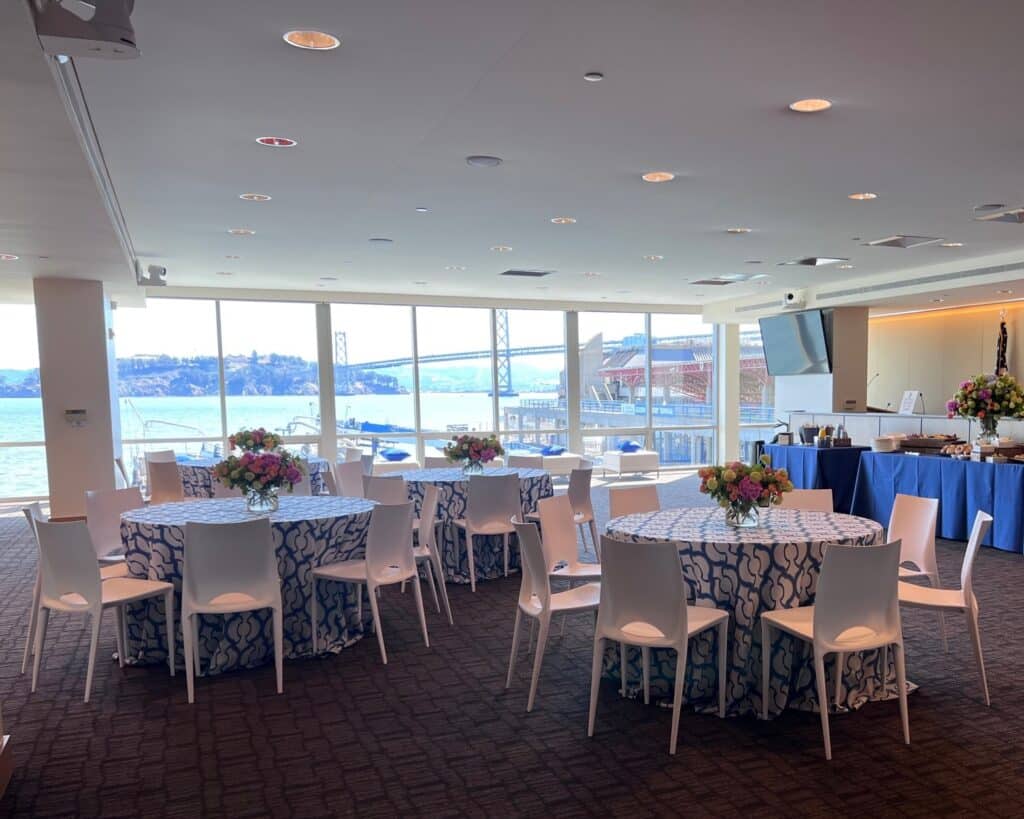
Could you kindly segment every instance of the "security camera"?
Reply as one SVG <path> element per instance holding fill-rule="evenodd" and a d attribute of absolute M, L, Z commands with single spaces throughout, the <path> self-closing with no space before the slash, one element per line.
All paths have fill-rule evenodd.
<path fill-rule="evenodd" d="M 806 290 L 795 290 L 793 291 L 788 291 L 784 294 L 782 306 L 787 309 L 795 309 L 804 307 L 806 304 Z"/>
<path fill-rule="evenodd" d="M 56 56 L 84 57 L 114 59 L 137 58 L 139 54 L 130 17 L 134 7 L 134 0 L 30 0 L 29 4 L 33 15 L 37 35 L 45 53 Z"/>
<path fill-rule="evenodd" d="M 166 285 L 167 271 L 166 267 L 155 265 L 148 265 L 145 273 L 143 273 L 141 264 L 136 260 L 136 278 L 138 286 L 151 287 L 158 287 Z"/>

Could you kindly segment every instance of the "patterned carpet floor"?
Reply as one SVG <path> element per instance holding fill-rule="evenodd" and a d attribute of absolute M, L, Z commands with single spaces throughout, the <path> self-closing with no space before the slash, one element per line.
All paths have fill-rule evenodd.
<path fill-rule="evenodd" d="M 1024 807 L 1024 557 L 984 549 L 975 572 L 993 707 L 984 706 L 965 628 L 951 619 L 950 653 L 943 655 L 933 614 L 905 613 L 909 677 L 921 686 L 910 698 L 912 746 L 902 745 L 896 702 L 875 703 L 832 718 L 833 763 L 824 762 L 817 714 L 790 712 L 768 722 L 699 715 L 683 710 L 678 754 L 668 756 L 669 710 L 620 698 L 610 682 L 602 687 L 596 737 L 586 738 L 592 621 L 580 617 L 549 642 L 535 712 L 525 714 L 530 664 L 524 652 L 511 690 L 504 689 L 518 578 L 482 583 L 474 596 L 467 587 L 449 587 L 455 627 L 429 610 L 430 649 L 421 642 L 411 594 L 385 593 L 382 608 L 390 663 L 383 666 L 372 637 L 333 657 L 285 663 L 285 694 L 274 694 L 273 666 L 197 681 L 197 704 L 187 705 L 183 676 L 171 679 L 162 668 L 118 668 L 115 662 L 99 662 L 90 705 L 81 702 L 89 640 L 81 619 L 52 618 L 38 693 L 32 695 L 19 669 L 36 558 L 24 520 L 16 510 L 0 517 L 0 699 L 17 762 L 14 777 L 0 805 L 0 816 L 451 816 L 951 816 L 1021 816 Z M 663 507 L 701 503 L 694 477 L 675 474 L 658 481 Z M 964 544 L 942 542 L 938 554 L 944 583 L 956 585 Z M 104 624 L 100 654 L 108 658 L 114 649 L 113 619 Z M 593 491 L 601 524 L 606 516 L 607 490 L 601 485 Z"/>

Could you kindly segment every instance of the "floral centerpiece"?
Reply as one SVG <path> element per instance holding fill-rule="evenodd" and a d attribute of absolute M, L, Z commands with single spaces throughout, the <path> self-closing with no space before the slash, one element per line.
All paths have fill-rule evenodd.
<path fill-rule="evenodd" d="M 449 462 L 462 463 L 465 472 L 482 472 L 484 464 L 489 463 L 499 456 L 504 454 L 504 450 L 496 436 L 478 437 L 464 434 L 453 438 L 444 448 L 443 453 Z"/>
<path fill-rule="evenodd" d="M 978 444 L 994 444 L 998 442 L 998 422 L 1001 417 L 1014 418 L 1024 417 L 1024 392 L 1016 379 L 1009 375 L 980 374 L 971 379 L 963 381 L 955 394 L 946 404 L 947 415 L 950 419 L 957 416 L 977 419 L 982 429 Z"/>
<path fill-rule="evenodd" d="M 792 491 L 794 487 L 785 469 L 772 469 L 768 455 L 762 455 L 758 463 L 750 466 L 738 461 L 721 466 L 701 468 L 698 473 L 701 479 L 700 492 L 711 496 L 725 511 L 726 523 L 733 526 L 744 527 L 758 525 L 757 508 L 781 503 L 783 493 Z"/>
<path fill-rule="evenodd" d="M 280 437 L 261 428 L 251 430 L 243 428 L 228 438 L 232 451 L 238 450 L 240 454 L 232 454 L 214 467 L 214 477 L 227 487 L 241 489 L 245 494 L 248 508 L 252 511 L 275 511 L 278 507 L 278 491 L 283 487 L 291 489 L 303 479 L 305 468 L 301 460 L 286 450 L 282 449 Z"/>

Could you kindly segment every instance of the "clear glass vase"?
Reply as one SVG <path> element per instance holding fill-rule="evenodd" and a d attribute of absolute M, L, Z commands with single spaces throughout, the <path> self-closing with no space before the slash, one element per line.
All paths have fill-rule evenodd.
<path fill-rule="evenodd" d="M 998 417 L 992 416 L 986 416 L 985 418 L 977 419 L 981 429 L 974 442 L 980 446 L 997 446 L 999 441 L 998 430 Z"/>
<path fill-rule="evenodd" d="M 730 504 L 725 510 L 725 521 L 727 525 L 739 528 L 753 528 L 759 526 L 760 519 L 757 506 L 745 504 Z"/>
<path fill-rule="evenodd" d="M 463 466 L 463 473 L 469 475 L 482 473 L 484 469 L 482 462 L 467 459 Z"/>
<path fill-rule="evenodd" d="M 246 502 L 247 508 L 250 512 L 259 513 L 271 513 L 275 511 L 279 508 L 279 500 L 277 488 L 259 490 L 249 490 L 246 495 Z"/>

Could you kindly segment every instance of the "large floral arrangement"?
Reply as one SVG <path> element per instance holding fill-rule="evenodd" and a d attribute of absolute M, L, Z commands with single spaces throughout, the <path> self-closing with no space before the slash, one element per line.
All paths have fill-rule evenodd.
<path fill-rule="evenodd" d="M 464 434 L 453 438 L 444 448 L 443 453 L 449 462 L 460 462 L 470 469 L 482 469 L 483 464 L 489 463 L 505 452 L 496 436 L 478 437 Z"/>
<path fill-rule="evenodd" d="M 701 468 L 698 473 L 701 479 L 700 492 L 711 496 L 726 512 L 726 521 L 733 525 L 750 524 L 754 507 L 781 504 L 783 493 L 792 491 L 794 486 L 785 469 L 772 469 L 768 455 L 763 455 L 755 465 L 748 465 L 738 461 L 721 466 Z"/>
<path fill-rule="evenodd" d="M 280 446 L 281 438 L 260 428 L 253 430 L 241 429 L 228 439 L 232 449 L 239 450 L 241 454 L 232 454 L 214 467 L 214 477 L 227 487 L 243 490 L 251 508 L 276 508 L 276 492 L 283 487 L 291 489 L 302 480 L 306 468 L 301 460 Z"/>
<path fill-rule="evenodd" d="M 971 379 L 963 381 L 955 394 L 946 404 L 947 416 L 951 418 L 958 416 L 977 419 L 987 436 L 996 436 L 998 422 L 1001 417 L 1016 418 L 1024 417 L 1024 392 L 1014 377 L 1007 375 L 980 374 Z"/>

